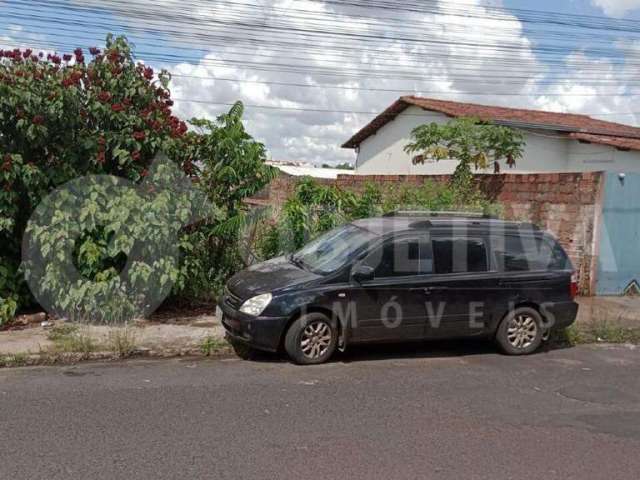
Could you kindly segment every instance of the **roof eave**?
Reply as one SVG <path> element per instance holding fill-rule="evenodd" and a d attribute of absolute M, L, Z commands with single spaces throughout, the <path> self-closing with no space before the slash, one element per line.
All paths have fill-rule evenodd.
<path fill-rule="evenodd" d="M 382 127 L 396 118 L 401 113 L 412 104 L 411 102 L 406 100 L 407 97 L 401 97 L 390 106 L 372 120 L 355 134 L 346 142 L 340 148 L 356 149 L 366 139 L 377 132 Z"/>

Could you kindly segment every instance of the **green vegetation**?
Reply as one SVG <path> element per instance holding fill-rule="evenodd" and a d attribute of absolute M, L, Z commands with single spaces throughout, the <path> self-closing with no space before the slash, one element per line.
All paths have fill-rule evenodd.
<path fill-rule="evenodd" d="M 109 351 L 114 353 L 119 358 L 124 358 L 129 357 L 135 353 L 136 349 L 136 340 L 134 331 L 128 327 L 123 327 L 121 328 L 116 328 L 110 331 L 108 335 L 106 347 Z"/>
<path fill-rule="evenodd" d="M 272 222 L 260 224 L 255 249 L 259 258 L 270 258 L 279 254 L 296 250 L 321 233 L 351 220 L 376 216 L 402 209 L 428 211 L 461 210 L 494 214 L 500 214 L 500 208 L 485 198 L 479 193 L 466 203 L 462 203 L 460 194 L 452 185 L 430 181 L 418 186 L 408 184 L 383 187 L 368 183 L 360 193 L 344 190 L 332 185 L 323 185 L 312 179 L 306 177 L 298 183 L 292 196 L 288 198 L 278 218 Z"/>
<path fill-rule="evenodd" d="M 224 352 L 229 349 L 229 344 L 227 341 L 219 339 L 212 336 L 208 336 L 204 341 L 200 347 L 202 354 L 206 356 L 210 356 Z"/>
<path fill-rule="evenodd" d="M 61 341 L 62 340 L 77 333 L 80 327 L 77 325 L 65 323 L 66 324 L 56 325 L 48 331 L 47 336 L 48 339 L 53 342 Z"/>
<path fill-rule="evenodd" d="M 619 326 L 606 321 L 596 321 L 586 324 L 575 324 L 564 330 L 556 331 L 551 339 L 551 343 L 563 346 L 573 346 L 581 344 L 603 343 L 622 344 L 640 344 L 640 328 L 632 328 Z"/>
<path fill-rule="evenodd" d="M 56 353 L 79 353 L 86 354 L 99 350 L 99 345 L 91 337 L 86 327 L 82 328 L 76 325 L 65 324 L 51 329 L 47 336 L 54 344 L 53 351 Z"/>
<path fill-rule="evenodd" d="M 54 215 L 64 219 L 73 213 L 80 235 L 72 247 L 74 265 L 91 284 L 60 285 L 60 272 L 49 266 L 43 293 L 62 292 L 59 307 L 66 312 L 77 308 L 74 319 L 108 322 L 126 319 L 136 303 L 114 292 L 137 290 L 136 282 L 163 291 L 173 285 L 173 298 L 211 298 L 229 275 L 244 265 L 237 241 L 247 216 L 242 200 L 265 187 L 275 174 L 265 163 L 265 147 L 246 134 L 242 122 L 243 106 L 239 103 L 215 121 L 191 119 L 192 129 L 173 114 L 168 72 L 157 72 L 137 61 L 126 38 L 108 36 L 104 52 L 92 47 L 87 55 L 79 48 L 71 55 L 41 57 L 29 49 L 4 52 L 0 59 L 0 269 L 0 325 L 12 318 L 16 311 L 36 303 L 24 281 L 24 274 L 42 274 L 20 265 L 21 244 L 28 220 L 45 196 L 72 179 L 93 174 L 113 175 L 140 184 L 147 181 L 149 188 L 116 198 L 93 184 L 91 200 L 77 216 L 72 200 L 57 197 L 53 203 Z M 155 183 L 170 187 L 180 169 L 205 193 L 213 208 L 200 213 L 200 223 L 182 230 L 178 245 L 183 257 L 178 264 L 165 257 L 153 263 L 145 262 L 143 250 L 134 246 L 149 245 L 168 234 L 165 228 L 141 234 L 139 226 L 171 209 L 176 221 L 185 224 L 194 206 L 191 198 L 179 196 L 168 205 L 165 197 L 153 194 Z M 36 250 L 42 253 L 41 265 L 48 265 L 47 255 L 58 255 L 61 243 L 73 241 L 56 230 L 46 229 L 31 232 Z M 158 153 L 164 153 L 176 170 L 153 171 L 152 162 Z M 128 259 L 135 261 L 132 284 L 123 285 L 118 276 Z M 105 298 L 114 299 L 107 309 L 92 308 Z"/>
<path fill-rule="evenodd" d="M 333 165 L 324 163 L 322 164 L 322 168 L 334 169 L 349 170 L 354 170 L 354 168 L 353 164 L 346 162 L 342 163 L 341 163 Z"/>
<path fill-rule="evenodd" d="M 28 361 L 27 354 L 17 353 L 16 354 L 6 355 L 0 355 L 0 368 L 7 368 L 18 367 L 27 365 Z"/>
<path fill-rule="evenodd" d="M 431 160 L 437 161 L 447 159 L 458 160 L 458 164 L 450 182 L 451 186 L 457 197 L 457 202 L 463 204 L 474 203 L 480 194 L 473 179 L 472 165 L 475 169 L 483 170 L 492 167 L 497 174 L 500 170 L 499 160 L 505 160 L 510 167 L 514 166 L 517 159 L 521 158 L 525 144 L 523 133 L 517 130 L 472 118 L 458 118 L 443 124 L 433 123 L 419 126 L 412 131 L 413 141 L 405 147 L 405 151 L 416 155 L 413 160 L 415 164 Z"/>

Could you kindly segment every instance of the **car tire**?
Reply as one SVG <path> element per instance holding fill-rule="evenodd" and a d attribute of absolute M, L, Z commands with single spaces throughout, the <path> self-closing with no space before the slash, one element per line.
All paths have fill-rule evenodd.
<path fill-rule="evenodd" d="M 326 362 L 334 353 L 337 347 L 338 341 L 338 332 L 334 323 L 326 315 L 319 313 L 310 313 L 301 316 L 292 323 L 286 334 L 284 344 L 285 350 L 291 359 L 296 363 L 301 365 L 320 364 Z"/>
<path fill-rule="evenodd" d="M 496 340 L 499 346 L 504 353 L 510 355 L 526 355 L 535 352 L 540 346 L 543 340 L 544 330 L 543 319 L 539 312 L 532 308 L 526 307 L 519 307 L 508 313 L 501 322 L 496 333 Z"/>

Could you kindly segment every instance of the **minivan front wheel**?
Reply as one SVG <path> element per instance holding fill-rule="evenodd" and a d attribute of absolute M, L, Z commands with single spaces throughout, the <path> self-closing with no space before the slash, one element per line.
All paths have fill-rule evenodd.
<path fill-rule="evenodd" d="M 338 341 L 338 334 L 337 330 L 333 325 L 330 319 L 321 313 L 310 313 L 302 316 L 293 322 L 286 334 L 284 344 L 286 352 L 290 356 L 292 360 L 299 364 L 318 364 L 323 363 L 331 357 L 336 349 Z"/>
<path fill-rule="evenodd" d="M 496 335 L 496 339 L 500 347 L 506 354 L 513 355 L 520 355 L 529 354 L 537 350 L 542 342 L 544 334 L 544 329 L 541 315 L 534 309 L 527 307 L 520 307 L 508 313 L 500 324 Z"/>

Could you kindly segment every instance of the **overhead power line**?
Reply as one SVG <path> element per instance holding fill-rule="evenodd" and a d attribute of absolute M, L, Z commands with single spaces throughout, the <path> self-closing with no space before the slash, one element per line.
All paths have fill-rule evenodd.
<path fill-rule="evenodd" d="M 253 104 L 244 104 L 244 107 L 271 110 L 278 110 L 296 112 L 323 113 L 345 114 L 368 115 L 372 115 L 377 116 L 385 113 L 382 112 L 332 109 L 326 109 L 306 107 L 293 107 L 269 105 Z M 176 102 L 194 103 L 224 106 L 233 106 L 236 102 L 222 102 L 200 99 L 174 98 Z M 632 115 L 640 115 L 640 112 L 607 112 L 605 113 L 581 113 L 582 115 L 607 116 Z M 424 116 L 421 114 L 415 114 L 403 112 L 403 115 L 414 116 Z M 387 115 L 397 116 L 395 113 Z"/>
<path fill-rule="evenodd" d="M 163 9 L 160 1 L 106 0 L 96 5 L 54 0 L 13 0 L 10 7 L 5 6 L 6 16 L 24 27 L 16 36 L 47 34 L 53 23 L 58 27 L 58 35 L 54 41 L 40 40 L 34 43 L 42 48 L 63 48 L 69 50 L 88 42 L 103 43 L 100 34 L 113 29 L 132 34 L 138 58 L 168 66 L 191 61 L 214 73 L 210 76 L 191 75 L 173 71 L 174 77 L 304 88 L 318 88 L 362 91 L 448 95 L 531 96 L 522 88 L 530 82 L 536 86 L 560 86 L 575 82 L 583 87 L 616 87 L 616 92 L 550 92 L 547 96 L 635 96 L 633 88 L 640 85 L 640 51 L 623 51 L 614 41 L 621 35 L 640 41 L 640 24 L 623 20 L 531 10 L 432 1 L 346 0 L 309 0 L 331 8 L 308 12 L 294 4 L 288 8 L 260 5 L 258 0 L 183 1 L 180 9 Z M 239 79 L 216 74 L 217 68 L 231 68 L 258 74 L 295 76 L 301 80 Z M 565 69 L 566 56 L 575 51 L 607 60 L 606 64 L 578 62 L 577 69 Z M 377 113 L 255 105 L 251 107 L 287 111 L 368 114 Z M 419 88 L 426 78 L 453 81 L 452 91 L 433 91 L 431 87 Z M 541 35 L 531 44 L 522 41 L 521 23 Z M 309 82 L 309 76 L 332 78 L 340 83 Z M 455 88 L 458 82 L 475 85 L 476 92 Z M 197 99 L 182 99 L 186 102 L 226 105 Z M 202 58 L 206 52 L 214 52 L 216 58 Z M 636 115 L 628 112 L 609 113 L 604 115 Z M 395 82 L 391 85 L 379 85 L 380 81 Z M 612 76 L 611 64 L 619 68 Z M 408 84 L 410 88 L 400 88 L 397 83 Z M 629 88 L 620 90 L 620 81 Z"/>

